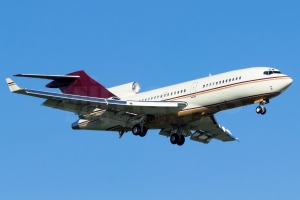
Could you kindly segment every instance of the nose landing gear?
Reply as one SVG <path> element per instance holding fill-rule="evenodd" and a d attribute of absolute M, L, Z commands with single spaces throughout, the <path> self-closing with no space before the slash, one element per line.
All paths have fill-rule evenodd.
<path fill-rule="evenodd" d="M 264 101 L 260 102 L 260 104 L 256 109 L 256 113 L 258 114 L 262 114 L 262 115 L 266 114 L 267 110 L 264 106 L 265 104 L 269 103 L 269 100 L 262 100 Z"/>

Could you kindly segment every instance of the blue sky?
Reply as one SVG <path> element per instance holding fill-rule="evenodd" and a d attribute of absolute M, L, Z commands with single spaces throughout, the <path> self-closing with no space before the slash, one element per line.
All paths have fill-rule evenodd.
<path fill-rule="evenodd" d="M 0 1 L 0 53 L 2 105 L 0 144 L 0 199 L 189 199 L 299 199 L 300 161 L 299 156 L 300 152 L 298 92 L 299 84 L 300 26 L 299 1 L 192 1 L 98 1 Z M 227 71 L 255 66 L 269 66 L 277 68 L 294 79 L 293 85 L 283 94 L 267 104 L 268 113 L 264 116 L 256 115 L 254 105 L 223 112 L 216 115 L 218 121 L 242 141 L 225 143 L 214 141 L 207 145 L 187 140 L 183 147 L 171 145 L 168 138 L 158 135 L 158 131 L 150 131 L 145 138 L 135 137 L 130 133 L 125 134 L 119 141 L 117 133 L 100 131 L 73 131 L 70 126 L 77 119 L 76 115 L 40 106 L 43 100 L 9 93 L 4 79 L 18 73 L 66 74 L 73 71 L 83 69 L 102 84 L 109 87 L 135 81 L 140 83 L 143 91 Z M 35 89 L 48 90 L 44 87 L 47 81 L 14 77 L 19 86 Z"/>

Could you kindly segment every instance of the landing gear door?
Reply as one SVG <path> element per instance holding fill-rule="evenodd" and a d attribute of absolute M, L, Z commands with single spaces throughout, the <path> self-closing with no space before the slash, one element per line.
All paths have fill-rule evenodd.
<path fill-rule="evenodd" d="M 191 98 L 195 98 L 196 96 L 196 90 L 198 82 L 194 82 L 191 87 L 191 91 L 190 92 Z"/>

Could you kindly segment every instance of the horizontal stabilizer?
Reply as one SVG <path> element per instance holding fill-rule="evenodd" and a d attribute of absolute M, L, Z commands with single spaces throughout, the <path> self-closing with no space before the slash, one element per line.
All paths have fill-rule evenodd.
<path fill-rule="evenodd" d="M 53 80 L 60 79 L 65 79 L 74 80 L 80 78 L 80 76 L 66 75 L 50 75 L 34 74 L 17 74 L 13 76 L 24 77 L 32 78 L 47 79 Z"/>
<path fill-rule="evenodd" d="M 74 72 L 64 75 L 55 75 L 33 74 L 17 74 L 13 76 L 24 77 L 35 78 L 44 79 L 48 79 L 53 80 L 45 86 L 48 88 L 58 88 L 60 89 L 62 93 L 75 95 L 86 96 L 101 98 L 111 98 L 116 96 L 102 85 L 100 84 L 89 76 L 85 71 L 81 70 L 79 71 Z"/>
<path fill-rule="evenodd" d="M 17 91 L 21 89 L 14 81 L 9 78 L 6 78 L 6 81 L 8 85 L 11 92 L 13 92 Z"/>

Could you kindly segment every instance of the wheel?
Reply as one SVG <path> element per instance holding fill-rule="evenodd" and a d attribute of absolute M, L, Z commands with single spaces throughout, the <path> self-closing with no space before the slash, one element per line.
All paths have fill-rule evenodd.
<path fill-rule="evenodd" d="M 261 114 L 262 110 L 263 107 L 261 105 L 256 108 L 256 112 L 257 114 Z"/>
<path fill-rule="evenodd" d="M 140 134 L 141 130 L 141 129 L 140 125 L 134 125 L 132 129 L 133 136 L 134 134 L 136 136 Z"/>
<path fill-rule="evenodd" d="M 175 134 L 172 134 L 170 138 L 170 142 L 173 144 L 177 144 L 179 140 L 179 138 L 178 134 L 174 133 Z"/>
<path fill-rule="evenodd" d="M 139 134 L 140 137 L 144 137 L 147 133 L 148 129 L 144 126 L 143 125 L 142 129 Z"/>
<path fill-rule="evenodd" d="M 178 146 L 182 146 L 184 144 L 185 140 L 185 139 L 184 135 L 180 135 L 179 139 L 177 143 Z"/>
<path fill-rule="evenodd" d="M 262 115 L 266 114 L 267 110 L 264 106 L 261 112 Z"/>

